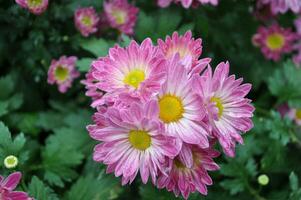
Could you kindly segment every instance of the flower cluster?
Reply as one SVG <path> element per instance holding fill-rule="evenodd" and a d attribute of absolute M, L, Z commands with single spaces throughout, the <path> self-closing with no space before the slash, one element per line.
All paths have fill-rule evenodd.
<path fill-rule="evenodd" d="M 27 9 L 28 10 L 32 13 L 38 15 L 39 15 L 45 11 L 47 9 L 48 5 L 48 0 L 15 0 L 17 4 L 18 4 L 23 8 Z"/>
<path fill-rule="evenodd" d="M 297 54 L 293 56 L 293 60 L 295 64 L 299 67 L 301 66 L 301 17 L 298 17 L 295 21 L 295 25 L 297 32 L 297 38 L 298 42 L 294 45 L 294 50 L 298 51 L 297 52 Z"/>
<path fill-rule="evenodd" d="M 77 62 L 77 58 L 73 56 L 69 57 L 63 56 L 58 59 L 60 60 L 52 60 L 51 64 L 48 71 L 48 83 L 52 85 L 53 84 L 57 84 L 58 88 L 61 93 L 65 93 L 71 86 L 74 79 L 80 76 L 80 73 L 76 70 L 75 65 L 76 60 Z"/>
<path fill-rule="evenodd" d="M 184 8 L 188 8 L 192 6 L 193 7 L 198 7 L 199 5 L 206 4 L 211 4 L 215 6 L 218 5 L 218 0 L 158 0 L 158 6 L 163 7 L 168 7 L 172 2 L 177 3 L 181 3 L 181 4 Z"/>
<path fill-rule="evenodd" d="M 151 39 L 145 39 L 140 45 L 133 40 L 126 49 L 117 45 L 109 50 L 109 54 L 93 62 L 91 68 L 83 82 L 86 86 L 87 91 L 86 95 L 92 97 L 93 101 L 92 106 L 96 108 L 96 112 L 93 116 L 94 124 L 87 127 L 91 137 L 101 142 L 94 149 L 94 160 L 106 164 L 108 173 L 114 173 L 116 177 L 122 176 L 122 184 L 131 183 L 139 173 L 144 184 L 150 179 L 159 188 L 165 188 L 187 199 L 190 193 L 197 192 L 207 195 L 207 186 L 213 183 L 207 171 L 218 170 L 218 165 L 212 160 L 220 154 L 213 148 L 215 141 L 219 142 L 227 156 L 234 156 L 236 142 L 243 143 L 241 134 L 251 129 L 253 125 L 251 119 L 254 109 L 246 97 L 251 88 L 251 84 L 242 84 L 242 79 L 235 79 L 235 75 L 229 75 L 229 63 L 220 63 L 213 72 L 209 64 L 212 59 L 208 58 L 199 59 L 202 53 L 202 40 L 192 38 L 191 31 L 182 36 L 177 33 L 167 37 L 165 41 L 159 39 L 158 46 L 153 45 Z"/>
<path fill-rule="evenodd" d="M 3 200 L 29 200 L 33 199 L 29 197 L 27 193 L 23 192 L 15 191 L 14 190 L 17 186 L 20 181 L 22 174 L 19 172 L 15 172 L 7 177 L 5 180 L 0 174 L 0 199 Z"/>
<path fill-rule="evenodd" d="M 75 11 L 74 18 L 75 24 L 77 28 L 82 34 L 82 35 L 87 37 L 89 34 L 94 33 L 100 30 L 104 29 L 104 27 L 108 25 L 113 28 L 116 29 L 122 33 L 130 35 L 134 34 L 134 27 L 136 23 L 137 17 L 139 10 L 138 8 L 130 4 L 129 4 L 127 0 L 111 0 L 107 1 L 104 1 L 104 13 L 100 14 L 100 15 L 96 13 L 95 9 L 93 7 L 85 8 L 80 8 Z"/>

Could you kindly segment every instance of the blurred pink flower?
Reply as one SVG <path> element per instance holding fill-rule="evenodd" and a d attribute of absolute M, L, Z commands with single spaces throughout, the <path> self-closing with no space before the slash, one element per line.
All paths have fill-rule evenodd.
<path fill-rule="evenodd" d="M 0 199 L 3 200 L 27 200 L 31 198 L 25 192 L 13 191 L 17 186 L 19 183 L 21 179 L 22 175 L 20 172 L 16 172 L 11 174 L 5 179 L 0 174 Z"/>
<path fill-rule="evenodd" d="M 219 169 L 219 166 L 212 159 L 219 156 L 219 152 L 215 151 L 211 147 L 204 149 L 199 148 L 197 145 L 193 145 L 183 144 L 182 148 L 178 156 L 174 159 L 169 159 L 166 164 L 168 166 L 165 168 L 171 168 L 170 172 L 166 175 L 162 173 L 160 173 L 157 184 L 157 188 L 165 188 L 169 191 L 173 191 L 176 196 L 182 195 L 187 200 L 190 194 L 190 193 L 199 192 L 204 195 L 207 195 L 207 185 L 212 185 L 212 180 L 209 175 L 207 171 L 214 171 Z"/>
<path fill-rule="evenodd" d="M 139 10 L 138 8 L 130 4 L 129 4 L 127 0 L 106 0 L 104 3 L 104 11 L 107 18 L 111 26 L 112 27 L 117 29 L 121 32 L 126 34 L 131 35 L 134 33 L 134 27 L 136 23 L 137 17 Z"/>
<path fill-rule="evenodd" d="M 251 84 L 242 84 L 243 79 L 237 79 L 236 81 L 234 75 L 229 76 L 229 63 L 220 63 L 215 70 L 213 74 L 210 65 L 205 72 L 201 76 L 195 75 L 193 78 L 193 86 L 194 92 L 198 94 L 201 97 L 202 101 L 206 106 L 207 114 L 211 130 L 213 134 L 219 141 L 225 153 L 229 156 L 234 157 L 236 142 L 243 143 L 243 140 L 241 136 L 241 132 L 248 132 L 253 126 L 251 118 L 253 115 L 254 108 L 251 104 L 251 100 L 245 98 L 251 89 Z"/>
<path fill-rule="evenodd" d="M 99 17 L 94 8 L 93 7 L 90 7 L 86 8 L 80 8 L 75 11 L 74 16 L 74 20 L 76 27 L 81 33 L 82 35 L 86 37 L 90 35 L 91 34 L 96 32 L 98 27 Z"/>
<path fill-rule="evenodd" d="M 140 172 L 141 178 L 143 183 L 147 183 L 150 176 L 154 184 L 156 183 L 157 175 L 160 171 L 164 172 L 162 166 L 166 159 L 175 157 L 179 152 L 181 147 L 175 138 L 162 135 L 164 131 L 164 127 L 158 119 L 159 109 L 157 101 L 152 100 L 142 104 L 138 104 L 134 103 L 125 109 L 110 107 L 104 112 L 98 112 L 94 117 L 95 125 L 89 125 L 87 128 L 92 138 L 103 143 L 97 145 L 94 149 L 93 159 L 98 162 L 102 162 L 107 165 L 107 173 L 114 173 L 116 177 L 122 176 L 122 185 L 133 182 L 138 172 Z"/>
<path fill-rule="evenodd" d="M 17 4 L 18 4 L 22 7 L 29 10 L 30 12 L 34 14 L 39 15 L 45 11 L 47 9 L 48 5 L 48 0 L 15 0 Z"/>
<path fill-rule="evenodd" d="M 291 29 L 286 29 L 282 27 L 281 28 L 278 24 L 274 24 L 269 27 L 265 27 L 263 26 L 259 27 L 257 33 L 253 36 L 252 41 L 254 45 L 260 47 L 262 52 L 267 59 L 272 59 L 270 60 L 278 61 L 281 59 L 281 55 L 283 54 L 292 52 L 293 48 L 293 43 L 295 42 L 296 38 L 296 34 L 291 31 Z"/>
<path fill-rule="evenodd" d="M 266 4 L 270 6 L 271 7 L 271 11 L 275 14 L 282 13 L 282 14 L 288 12 L 286 11 L 291 10 L 295 13 L 299 13 L 301 10 L 301 1 L 299 0 L 258 0 L 258 2 L 256 3 L 263 5 L 261 4 Z"/>
<path fill-rule="evenodd" d="M 192 33 L 191 31 L 187 31 L 183 36 L 178 36 L 180 35 L 176 32 L 173 33 L 172 37 L 168 36 L 166 38 L 164 42 L 162 39 L 158 39 L 158 44 L 159 48 L 167 59 L 171 59 L 172 58 L 178 53 L 182 62 L 184 66 L 186 66 L 190 69 L 197 65 L 198 61 L 199 58 L 202 52 L 202 41 L 200 38 L 196 39 L 192 38 Z"/>
<path fill-rule="evenodd" d="M 215 6 L 219 5 L 218 4 L 218 0 L 158 0 L 158 6 L 162 7 L 164 8 L 169 6 L 172 2 L 177 3 L 181 3 L 181 4 L 184 8 L 188 8 L 192 6 L 195 7 L 196 7 L 202 4 L 211 4 Z"/>
<path fill-rule="evenodd" d="M 294 120 L 297 125 L 301 126 L 301 109 L 290 108 L 290 109 L 287 114 L 287 115 L 290 119 Z"/>
<path fill-rule="evenodd" d="M 50 67 L 48 71 L 48 83 L 52 85 L 53 84 L 57 84 L 58 88 L 61 93 L 64 93 L 71 87 L 72 83 L 75 78 L 79 77 L 80 73 L 76 70 L 75 65 L 77 58 L 73 56 L 69 57 L 63 56 L 58 59 L 60 60 L 52 60 Z"/>

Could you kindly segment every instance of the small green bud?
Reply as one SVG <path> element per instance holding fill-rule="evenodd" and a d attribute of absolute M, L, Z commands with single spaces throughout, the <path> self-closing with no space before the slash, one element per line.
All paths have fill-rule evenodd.
<path fill-rule="evenodd" d="M 263 174 L 259 176 L 258 179 L 257 178 L 259 184 L 264 186 L 268 185 L 269 181 L 269 177 L 267 175 Z"/>
<path fill-rule="evenodd" d="M 7 156 L 4 160 L 4 164 L 6 168 L 10 169 L 15 168 L 18 164 L 18 158 L 16 156 L 10 155 L 11 156 Z"/>

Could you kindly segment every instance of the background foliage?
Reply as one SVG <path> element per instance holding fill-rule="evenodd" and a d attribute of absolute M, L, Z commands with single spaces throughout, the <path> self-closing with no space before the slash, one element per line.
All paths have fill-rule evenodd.
<path fill-rule="evenodd" d="M 73 21 L 73 12 L 77 7 L 94 6 L 98 12 L 102 12 L 102 0 L 52 0 L 47 11 L 40 16 L 34 16 L 11 1 L 0 1 L 0 121 L 0 174 L 7 175 L 12 171 L 5 168 L 2 161 L 7 155 L 16 155 L 19 159 L 19 164 L 16 170 L 23 172 L 23 181 L 19 188 L 28 192 L 38 200 L 70 199 L 74 200 L 123 199 L 164 200 L 175 199 L 173 195 L 163 190 L 159 191 L 150 185 L 143 185 L 138 179 L 131 186 L 121 187 L 119 179 L 106 175 L 104 166 L 92 161 L 91 154 L 94 143 L 88 136 L 85 126 L 89 124 L 92 111 L 89 106 L 89 99 L 84 94 L 84 87 L 80 83 L 92 60 L 99 56 L 106 55 L 108 48 L 115 44 L 126 45 L 131 40 L 126 36 L 119 37 L 113 29 L 102 35 L 83 38 L 75 28 Z M 209 188 L 209 196 L 191 195 L 191 200 L 203 199 L 212 200 L 222 199 L 259 200 L 269 199 L 274 200 L 301 200 L 301 189 L 298 178 L 301 173 L 301 138 L 300 129 L 288 118 L 282 119 L 276 108 L 280 103 L 287 102 L 292 106 L 301 108 L 301 73 L 290 60 L 285 59 L 278 63 L 266 61 L 260 51 L 252 46 L 251 38 L 260 24 L 249 11 L 256 2 L 250 1 L 222 0 L 217 7 L 203 6 L 196 9 L 187 10 L 175 5 L 167 9 L 159 9 L 153 0 L 140 0 L 135 3 L 140 9 L 134 37 L 138 42 L 149 36 L 155 41 L 177 30 L 182 33 L 189 29 L 193 30 L 194 36 L 203 38 L 203 57 L 208 56 L 213 57 L 214 62 L 230 60 L 232 72 L 254 85 L 250 96 L 256 107 L 254 120 L 255 128 L 244 136 L 245 144 L 237 148 L 237 156 L 233 158 L 220 157 L 217 161 L 221 166 L 221 171 L 211 173 L 215 184 Z M 52 58 L 57 58 L 63 54 L 78 56 L 77 68 L 83 73 L 66 94 L 60 94 L 55 86 L 47 85 L 47 71 Z M 282 25 L 292 26 L 293 15 L 287 14 L 278 18 Z M 266 186 L 262 186 L 257 179 L 261 174 L 266 174 L 270 180 Z"/>

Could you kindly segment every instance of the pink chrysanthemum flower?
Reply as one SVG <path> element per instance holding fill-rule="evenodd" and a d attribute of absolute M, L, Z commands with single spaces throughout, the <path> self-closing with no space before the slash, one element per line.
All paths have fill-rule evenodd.
<path fill-rule="evenodd" d="M 195 40 L 192 36 L 192 32 L 191 31 L 187 31 L 183 36 L 179 36 L 177 32 L 173 33 L 172 37 L 168 36 L 166 37 L 165 41 L 164 41 L 160 39 L 158 40 L 158 44 L 160 49 L 163 53 L 166 58 L 169 59 L 173 58 L 177 53 L 180 55 L 181 62 L 182 62 L 184 66 L 192 66 L 192 67 L 196 65 L 200 56 L 202 52 L 202 41 L 200 38 Z"/>
<path fill-rule="evenodd" d="M 34 14 L 39 15 L 45 11 L 47 9 L 48 5 L 48 0 L 15 0 L 17 4 L 18 4 L 22 7 L 29 10 L 30 12 Z"/>
<path fill-rule="evenodd" d="M 0 174 L 0 199 L 3 200 L 27 200 L 31 198 L 25 192 L 13 191 L 17 186 L 19 183 L 22 176 L 23 175 L 19 172 L 15 172 L 10 175 L 5 179 Z"/>
<path fill-rule="evenodd" d="M 178 53 L 174 58 L 168 61 L 168 69 L 167 78 L 165 82 L 161 87 L 158 97 L 159 105 L 160 109 L 159 116 L 160 119 L 164 124 L 166 131 L 166 135 L 176 137 L 180 139 L 184 142 L 191 144 L 198 144 L 201 148 L 206 148 L 209 146 L 207 125 L 202 121 L 205 116 L 205 110 L 201 100 L 198 95 L 194 94 L 192 90 L 192 86 L 190 76 L 187 69 L 179 62 L 180 60 Z"/>
<path fill-rule="evenodd" d="M 98 113 L 94 118 L 97 124 L 95 125 L 91 125 L 87 127 L 91 137 L 102 142 L 95 147 L 93 157 L 95 161 L 102 162 L 108 166 L 107 173 L 111 173 L 114 172 L 116 177 L 122 176 L 122 183 L 123 185 L 134 180 L 138 172 L 140 173 L 143 184 L 148 181 L 149 175 L 152 179 L 152 182 L 155 183 L 159 171 L 164 173 L 165 171 L 162 167 L 167 157 L 172 158 L 176 156 L 181 148 L 179 143 L 172 137 L 163 136 L 164 127 L 158 119 L 159 111 L 158 105 L 156 101 L 152 100 L 144 104 L 139 104 L 133 103 L 128 109 L 122 109 L 111 107 L 108 108 L 106 112 Z"/>
<path fill-rule="evenodd" d="M 48 71 L 48 83 L 52 85 L 53 84 L 57 84 L 58 88 L 61 93 L 65 93 L 71 86 L 74 79 L 78 77 L 79 77 L 80 73 L 76 70 L 75 65 L 77 58 L 73 56 L 69 57 L 63 56 L 58 60 L 52 60 L 50 67 Z"/>
<path fill-rule="evenodd" d="M 220 63 L 216 68 L 213 75 L 210 65 L 208 68 L 201 76 L 195 75 L 193 78 L 193 88 L 196 93 L 199 94 L 207 109 L 207 113 L 213 136 L 215 136 L 219 141 L 225 153 L 230 156 L 234 156 L 236 142 L 243 143 L 243 140 L 239 132 L 247 132 L 254 126 L 250 118 L 253 116 L 254 107 L 250 104 L 251 100 L 245 98 L 251 88 L 251 84 L 241 84 L 243 80 L 238 78 L 236 81 L 234 75 L 229 76 L 229 63 Z"/>
<path fill-rule="evenodd" d="M 286 29 L 276 24 L 273 25 L 269 27 L 265 27 L 261 26 L 253 37 L 252 40 L 254 45 L 260 47 L 262 52 L 267 59 L 270 59 L 276 61 L 280 60 L 282 54 L 286 53 L 290 53 L 293 49 L 293 44 L 296 38 L 296 35 L 290 29 Z"/>
<path fill-rule="evenodd" d="M 301 109 L 290 108 L 287 114 L 287 115 L 290 119 L 294 120 L 297 125 L 301 126 Z"/>
<path fill-rule="evenodd" d="M 218 5 L 218 0 L 158 0 L 158 6 L 163 7 L 163 8 L 167 7 L 173 2 L 177 3 L 181 3 L 181 4 L 184 8 L 188 8 L 192 6 L 195 7 L 199 6 L 201 4 L 211 4 L 215 6 Z"/>
<path fill-rule="evenodd" d="M 129 4 L 127 0 L 110 0 L 104 2 L 104 11 L 110 24 L 112 27 L 117 29 L 123 33 L 130 35 L 134 33 L 134 27 L 136 23 L 137 17 L 139 10 L 138 8 L 130 4 Z"/>
<path fill-rule="evenodd" d="M 176 196 L 182 195 L 186 199 L 188 199 L 190 193 L 199 192 L 204 195 L 208 194 L 207 193 L 207 185 L 212 185 L 212 180 L 209 175 L 207 171 L 214 171 L 219 169 L 219 167 L 213 160 L 213 158 L 218 157 L 220 153 L 210 148 L 202 149 L 195 145 L 191 145 L 183 144 L 181 151 L 178 156 L 174 159 L 169 159 L 168 164 L 171 169 L 170 173 L 168 175 L 160 174 L 157 184 L 157 188 L 165 188 L 169 191 L 173 191 Z"/>
<path fill-rule="evenodd" d="M 103 97 L 105 98 L 92 102 L 93 107 L 103 104 L 103 101 L 107 100 L 106 97 L 114 97 L 127 96 L 145 100 L 156 95 L 165 79 L 166 73 L 165 59 L 161 54 L 157 47 L 153 46 L 151 39 L 148 38 L 139 45 L 133 40 L 130 44 L 128 48 L 123 48 L 116 46 L 110 49 L 108 56 L 93 62 L 85 83 L 89 93 L 92 94 L 88 96 L 94 96 L 101 91 L 109 93 Z"/>
<path fill-rule="evenodd" d="M 81 33 L 82 35 L 86 37 L 93 33 L 95 33 L 97 30 L 99 20 L 99 16 L 98 15 L 93 7 L 89 7 L 85 8 L 80 8 L 75 11 L 74 16 L 74 20 L 76 27 Z"/>
<path fill-rule="evenodd" d="M 299 0 L 259 0 L 258 3 L 261 4 L 266 4 L 270 5 L 271 9 L 274 14 L 283 13 L 281 14 L 288 12 L 286 11 L 291 10 L 295 13 L 299 13 L 301 10 L 301 1 Z"/>

